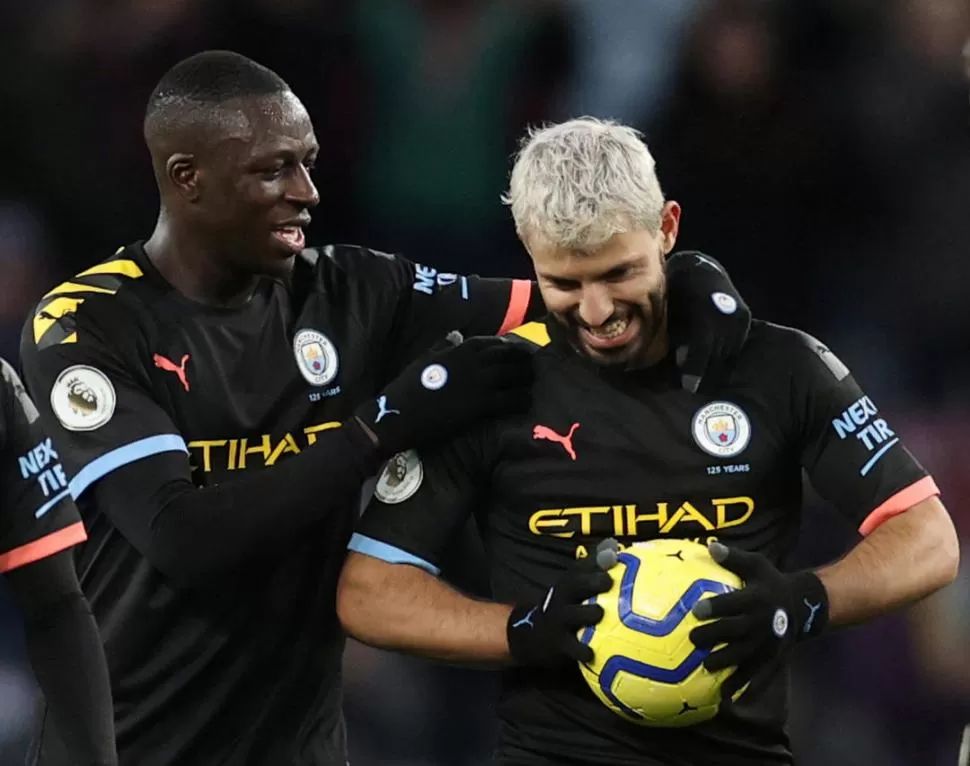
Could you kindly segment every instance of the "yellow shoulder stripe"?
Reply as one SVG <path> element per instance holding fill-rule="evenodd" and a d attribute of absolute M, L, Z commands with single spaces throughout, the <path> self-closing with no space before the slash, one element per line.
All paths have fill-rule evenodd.
<path fill-rule="evenodd" d="M 35 315 L 33 321 L 33 330 L 35 343 L 38 343 L 43 336 L 58 319 L 62 318 L 65 314 L 76 311 L 78 305 L 82 304 L 85 299 L 62 296 L 54 299 Z"/>
<path fill-rule="evenodd" d="M 44 295 L 45 298 L 64 293 L 77 293 L 90 292 L 108 294 L 113 294 L 118 291 L 112 289 L 68 281 L 56 287 Z"/>
<path fill-rule="evenodd" d="M 110 261 L 98 264 L 84 271 L 77 275 L 79 277 L 102 274 L 115 274 L 135 278 L 141 277 L 143 273 L 139 266 L 133 260 L 127 259 L 119 259 L 121 260 Z"/>
<path fill-rule="evenodd" d="M 550 344 L 550 338 L 546 326 L 540 322 L 530 322 L 511 331 L 511 333 L 523 338 L 541 347 Z"/>
<path fill-rule="evenodd" d="M 77 343 L 74 318 L 69 316 L 77 311 L 78 307 L 85 299 L 76 295 L 85 293 L 114 295 L 121 286 L 122 277 L 137 278 L 143 276 L 143 271 L 134 260 L 122 258 L 97 264 L 78 274 L 70 280 L 59 285 L 47 293 L 35 313 L 32 326 L 35 343 L 42 347 L 63 343 Z M 51 332 L 52 328 L 63 318 L 63 322 L 57 331 Z M 114 255 L 120 254 L 125 250 L 122 246 Z M 85 276 L 96 279 L 84 280 Z"/>

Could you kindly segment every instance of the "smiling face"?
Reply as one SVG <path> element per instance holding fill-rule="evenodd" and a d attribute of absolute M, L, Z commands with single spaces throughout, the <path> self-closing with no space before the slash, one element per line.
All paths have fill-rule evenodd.
<path fill-rule="evenodd" d="M 548 311 L 567 329 L 569 341 L 578 352 L 596 364 L 612 366 L 641 367 L 655 363 L 667 353 L 665 256 L 671 250 L 676 239 L 680 210 L 676 203 L 668 202 L 664 208 L 661 229 L 656 232 L 641 230 L 615 234 L 602 245 L 588 252 L 579 252 L 533 240 L 525 244 L 532 258 L 540 291 Z"/>
<path fill-rule="evenodd" d="M 310 176 L 319 148 L 309 116 L 300 101 L 287 89 L 276 92 L 231 98 L 217 103 L 185 102 L 149 122 L 146 130 L 163 199 L 166 216 L 177 221 L 179 229 L 203 246 L 199 249 L 223 270 L 240 275 L 283 277 L 291 270 L 296 255 L 304 248 L 304 229 L 310 222 L 310 210 L 319 203 L 319 194 Z"/>
<path fill-rule="evenodd" d="M 592 118 L 581 118 L 531 131 L 515 161 L 505 202 L 511 207 L 517 233 L 532 258 L 543 300 L 553 317 L 564 326 L 574 348 L 596 364 L 637 367 L 655 363 L 667 353 L 665 256 L 675 247 L 681 212 L 676 202 L 665 202 L 655 171 L 655 162 L 637 130 L 616 123 Z"/>
<path fill-rule="evenodd" d="M 319 203 L 319 195 L 310 175 L 319 149 L 310 119 L 302 104 L 291 92 L 278 95 L 243 99 L 219 107 L 237 110 L 237 119 L 225 123 L 227 127 L 194 159 L 198 195 L 192 213 L 197 225 L 220 243 L 220 249 L 238 270 L 274 276 L 288 268 L 294 256 L 305 247 L 303 228 L 310 222 L 310 210 Z"/>

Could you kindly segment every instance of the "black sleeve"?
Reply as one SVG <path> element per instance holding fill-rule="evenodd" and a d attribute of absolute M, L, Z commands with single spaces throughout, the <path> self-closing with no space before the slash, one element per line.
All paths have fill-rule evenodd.
<path fill-rule="evenodd" d="M 357 513 L 359 492 L 365 479 L 375 473 L 379 463 L 368 440 L 351 427 L 323 431 L 306 451 L 269 469 L 247 473 L 228 483 L 198 489 L 192 484 L 188 460 L 182 453 L 166 452 L 128 464 L 100 480 L 93 490 L 93 504 L 113 522 L 129 542 L 157 568 L 177 584 L 192 586 L 229 571 L 249 559 L 286 550 L 292 541 L 334 512 Z"/>
<path fill-rule="evenodd" d="M 40 412 L 41 418 L 63 461 L 69 480 L 71 494 L 76 500 L 100 479 L 124 465 L 164 452 L 187 454 L 186 444 L 168 413 L 153 399 L 143 366 L 139 361 L 137 326 L 122 333 L 110 327 L 103 327 L 93 315 L 78 312 L 74 342 L 47 343 L 47 336 L 35 343 L 29 321 L 21 343 L 21 358 L 26 385 Z"/>
<path fill-rule="evenodd" d="M 21 348 L 25 375 L 66 469 L 71 493 L 79 504 L 92 503 L 144 557 L 177 583 L 191 584 L 232 567 L 255 554 L 267 555 L 289 543 L 312 524 L 347 510 L 365 478 L 376 472 L 378 461 L 373 445 L 351 427 L 321 431 L 312 447 L 272 469 L 251 473 L 223 485 L 201 488 L 193 486 L 186 443 L 165 410 L 153 399 L 136 366 L 97 325 L 78 314 L 76 342 L 38 347 L 27 332 Z"/>
<path fill-rule="evenodd" d="M 37 410 L 11 366 L 0 358 L 0 572 L 6 572 L 68 548 L 86 539 L 85 531 L 67 490 L 67 477 L 57 449 L 43 428 Z"/>
<path fill-rule="evenodd" d="M 804 333 L 797 333 L 791 352 L 793 418 L 797 431 L 801 461 L 815 490 L 866 534 L 883 520 L 939 493 L 934 481 L 909 451 L 870 397 L 866 395 L 838 357 L 821 342 Z"/>
<path fill-rule="evenodd" d="M 72 755 L 72 763 L 82 766 L 105 766 L 116 763 L 112 700 L 106 660 L 95 621 L 80 590 L 70 552 L 63 551 L 20 568 L 6 575 L 13 593 L 23 612 L 26 649 L 33 672 L 44 695 L 52 727 L 45 723 L 42 742 L 52 736 Z"/>
<path fill-rule="evenodd" d="M 414 263 L 400 256 L 366 250 L 357 254 L 358 268 L 364 270 L 374 298 L 382 303 L 382 310 L 389 311 L 388 322 L 390 333 L 388 347 L 393 355 L 390 371 L 398 370 L 426 350 L 452 330 L 460 330 L 465 336 L 500 335 L 540 316 L 544 310 L 536 285 L 529 280 L 485 278 L 441 272 L 430 266 Z"/>
<path fill-rule="evenodd" d="M 488 445 L 491 437 L 487 427 L 465 434 L 452 442 L 420 455 L 413 450 L 401 453 L 388 462 L 377 483 L 373 498 L 348 546 L 351 550 L 395 564 L 411 564 L 436 575 L 440 573 L 446 549 L 458 536 L 486 491 L 492 460 Z"/>

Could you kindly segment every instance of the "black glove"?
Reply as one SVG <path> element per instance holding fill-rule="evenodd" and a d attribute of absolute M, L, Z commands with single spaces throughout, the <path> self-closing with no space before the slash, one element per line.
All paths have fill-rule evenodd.
<path fill-rule="evenodd" d="M 533 371 L 530 349 L 525 345 L 494 337 L 477 337 L 464 340 L 459 332 L 453 331 L 441 342 L 411 364 L 374 399 L 358 407 L 354 413 L 355 419 L 376 446 L 381 457 L 386 458 L 404 450 L 421 448 L 431 443 L 443 441 L 487 417 L 527 411 L 531 404 Z"/>
<path fill-rule="evenodd" d="M 573 662 L 590 662 L 594 656 L 590 647 L 580 642 L 577 633 L 581 628 L 596 624 L 603 618 L 603 609 L 599 605 L 582 603 L 588 599 L 611 588 L 612 580 L 607 571 L 617 563 L 618 545 L 615 539 L 606 539 L 599 544 L 594 555 L 577 561 L 547 592 L 542 602 L 536 605 L 514 607 L 507 624 L 507 638 L 511 657 L 517 664 L 552 668 Z"/>
<path fill-rule="evenodd" d="M 671 338 L 684 389 L 695 393 L 702 382 L 715 376 L 729 359 L 740 351 L 747 337 L 751 319 L 750 309 L 738 292 L 724 268 L 713 258 L 696 251 L 683 251 L 670 256 L 666 263 Z"/>
<path fill-rule="evenodd" d="M 705 669 L 714 672 L 733 666 L 737 668 L 722 685 L 722 698 L 729 699 L 758 675 L 758 681 L 744 693 L 754 697 L 782 666 L 788 654 L 797 642 L 820 634 L 826 626 L 828 613 L 828 597 L 824 586 L 814 572 L 781 573 L 764 555 L 738 550 L 713 541 L 708 545 L 712 557 L 723 566 L 739 575 L 745 583 L 742 589 L 698 601 L 691 611 L 700 620 L 717 619 L 693 629 L 689 637 L 698 648 L 709 649 L 722 643 L 727 645 L 708 655 L 704 662 Z"/>

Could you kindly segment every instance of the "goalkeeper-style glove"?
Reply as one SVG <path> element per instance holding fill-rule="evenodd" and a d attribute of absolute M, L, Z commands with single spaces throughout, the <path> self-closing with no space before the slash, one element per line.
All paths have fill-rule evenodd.
<path fill-rule="evenodd" d="M 583 602 L 596 595 L 608 591 L 612 586 L 612 580 L 607 571 L 617 563 L 618 543 L 612 538 L 600 542 L 593 556 L 578 560 L 547 592 L 540 604 L 514 607 L 507 622 L 507 638 L 511 657 L 517 664 L 553 668 L 572 662 L 590 662 L 594 656 L 591 648 L 580 641 L 576 633 L 582 628 L 597 624 L 603 617 L 603 607 Z"/>
<path fill-rule="evenodd" d="M 724 269 L 715 259 L 696 251 L 683 251 L 670 256 L 666 263 L 671 338 L 683 386 L 687 391 L 696 392 L 702 382 L 715 377 L 729 360 L 740 351 L 748 335 L 752 313 Z"/>
<path fill-rule="evenodd" d="M 444 441 L 487 417 L 527 411 L 531 404 L 534 375 L 530 349 L 525 345 L 494 337 L 474 337 L 464 341 L 459 331 L 452 331 L 445 339 L 411 364 L 375 398 L 356 408 L 353 418 L 376 446 L 381 457 L 386 458 L 404 450 L 421 448 L 431 443 Z"/>
<path fill-rule="evenodd" d="M 739 575 L 745 583 L 742 589 L 698 601 L 691 611 L 700 620 L 714 620 L 691 630 L 690 638 L 699 649 L 711 649 L 720 644 L 727 645 L 708 655 L 704 662 L 705 668 L 713 672 L 734 666 L 736 670 L 722 684 L 722 697 L 727 700 L 757 676 L 759 681 L 744 693 L 756 695 L 781 667 L 797 642 L 820 634 L 826 626 L 828 614 L 828 598 L 824 585 L 812 571 L 783 574 L 762 554 L 742 551 L 713 541 L 708 548 L 715 561 Z"/>

